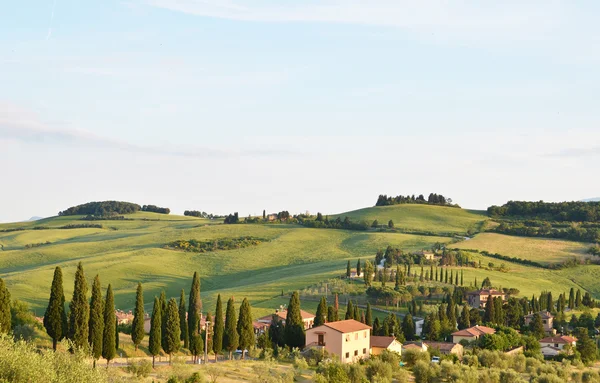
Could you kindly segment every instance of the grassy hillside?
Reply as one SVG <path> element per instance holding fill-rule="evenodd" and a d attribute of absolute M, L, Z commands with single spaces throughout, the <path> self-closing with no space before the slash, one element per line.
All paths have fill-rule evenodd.
<path fill-rule="evenodd" d="M 469 240 L 461 242 L 452 246 L 457 248 L 483 250 L 492 253 L 497 253 L 505 256 L 514 257 L 535 261 L 541 264 L 549 264 L 562 262 L 577 257 L 585 257 L 587 251 L 591 245 L 579 242 L 551 239 L 540 238 L 520 237 L 506 235 L 493 233 L 482 233 Z"/>
<path fill-rule="evenodd" d="M 331 216 L 334 218 L 339 217 L 343 218 L 347 216 L 354 221 L 365 220 L 370 223 L 376 218 L 380 224 L 387 224 L 389 220 L 393 220 L 395 227 L 402 230 L 406 230 L 450 234 L 465 234 L 469 229 L 476 231 L 480 230 L 482 226 L 488 219 L 484 211 L 475 211 L 449 207 L 427 205 L 411 204 L 401 204 L 399 205 L 370 207 L 338 214 Z"/>
<path fill-rule="evenodd" d="M 132 307 L 137 281 L 144 283 L 146 303 L 163 288 L 169 297 L 178 297 L 181 288 L 188 290 L 193 272 L 198 270 L 202 279 L 202 297 L 208 308 L 213 309 L 217 293 L 240 300 L 246 295 L 254 305 L 280 294 L 282 290 L 289 292 L 343 273 L 347 259 L 373 257 L 377 249 L 389 244 L 408 250 L 417 250 L 429 247 L 436 242 L 447 242 L 450 238 L 388 233 L 370 233 L 323 229 L 310 229 L 294 225 L 225 225 L 199 218 L 146 213 L 138 213 L 126 216 L 132 220 L 118 221 L 82 221 L 79 216 L 57 217 L 34 222 L 0 225 L 0 230 L 24 226 L 27 230 L 0 233 L 0 243 L 5 247 L 0 253 L 0 277 L 6 281 L 13 297 L 29 302 L 40 314 L 47 303 L 53 270 L 56 265 L 63 268 L 66 298 L 70 300 L 75 269 L 78 262 L 82 260 L 89 282 L 98 273 L 104 286 L 112 282 L 118 307 L 125 308 Z M 210 252 L 201 254 L 165 249 L 164 244 L 181 239 L 206 240 L 251 236 L 269 240 L 259 245 L 241 249 Z M 101 224 L 103 228 L 57 229 L 63 225 L 84 223 Z M 48 245 L 26 249 L 24 245 L 49 241 Z M 31 230 L 39 226 L 51 228 L 48 230 Z"/>

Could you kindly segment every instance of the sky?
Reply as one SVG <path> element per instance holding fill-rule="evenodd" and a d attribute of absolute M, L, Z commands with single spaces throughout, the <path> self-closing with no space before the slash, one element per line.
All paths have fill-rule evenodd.
<path fill-rule="evenodd" d="M 95 200 L 119 200 L 170 207 L 174 214 L 189 209 L 225 214 L 237 211 L 242 215 L 281 211 L 336 213 L 374 205 L 378 195 L 442 193 L 466 208 L 482 209 L 511 200 L 576 200 L 600 196 L 600 24 L 596 23 L 600 8 L 598 1 L 364 0 L 105 0 L 101 1 L 25 0 L 2 3 L 0 18 L 0 222 L 22 221 L 32 216 L 51 216 L 71 206 Z"/>

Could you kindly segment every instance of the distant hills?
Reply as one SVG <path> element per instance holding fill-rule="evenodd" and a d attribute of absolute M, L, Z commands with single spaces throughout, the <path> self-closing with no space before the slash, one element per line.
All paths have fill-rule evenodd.
<path fill-rule="evenodd" d="M 591 198 L 582 200 L 582 202 L 600 202 L 600 197 L 595 197 L 597 198 Z"/>
<path fill-rule="evenodd" d="M 26 221 L 36 221 L 44 218 L 42 217 L 37 216 L 33 216 Z"/>

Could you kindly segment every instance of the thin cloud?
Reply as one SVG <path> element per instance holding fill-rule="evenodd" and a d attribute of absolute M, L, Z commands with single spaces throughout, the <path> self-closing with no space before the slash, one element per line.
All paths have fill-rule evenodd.
<path fill-rule="evenodd" d="M 265 149 L 255 150 L 251 149 L 239 150 L 226 150 L 203 147 L 157 146 L 145 146 L 101 136 L 92 133 L 84 130 L 57 128 L 52 127 L 41 122 L 31 115 L 13 107 L 0 105 L 0 139 L 19 141 L 27 144 L 50 145 L 59 145 L 83 147 L 131 152 L 142 154 L 195 158 L 226 158 L 256 156 L 294 156 L 295 152 L 287 150 L 273 150 Z"/>
<path fill-rule="evenodd" d="M 56 0 L 54 0 L 50 18 L 49 26 L 47 35 L 45 39 L 47 40 L 51 37 L 52 31 L 52 24 L 54 17 L 54 13 L 56 5 Z"/>
<path fill-rule="evenodd" d="M 546 154 L 546 157 L 573 158 L 590 157 L 600 156 L 600 145 L 595 147 L 581 148 L 570 148 Z"/>

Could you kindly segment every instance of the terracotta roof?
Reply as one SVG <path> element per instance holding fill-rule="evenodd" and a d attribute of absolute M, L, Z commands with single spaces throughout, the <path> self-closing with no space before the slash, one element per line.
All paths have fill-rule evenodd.
<path fill-rule="evenodd" d="M 479 336 L 489 334 L 494 334 L 496 331 L 492 328 L 491 328 L 484 326 L 476 326 L 469 328 L 457 331 L 451 334 L 454 336 L 472 337 Z"/>
<path fill-rule="evenodd" d="M 441 351 L 450 351 L 456 347 L 457 346 L 461 347 L 461 345 L 457 343 L 457 344 L 449 342 L 427 342 L 424 344 L 430 348 L 436 348 L 440 350 Z"/>
<path fill-rule="evenodd" d="M 396 337 L 388 336 L 372 336 L 371 335 L 370 340 L 371 347 L 386 348 L 390 346 L 394 341 Z"/>
<path fill-rule="evenodd" d="M 279 310 L 278 312 L 259 318 L 259 321 L 266 321 L 268 320 L 270 322 L 272 318 L 272 315 L 277 315 L 281 320 L 285 321 L 286 319 L 287 314 L 287 310 Z M 300 313 L 303 320 L 311 319 L 315 319 L 315 315 L 300 309 Z"/>
<path fill-rule="evenodd" d="M 544 319 L 551 319 L 555 317 L 549 312 L 547 311 L 541 311 L 537 313 L 539 314 L 540 314 L 541 318 Z M 526 315 L 525 318 L 532 318 L 536 313 L 531 313 L 533 314 Z"/>
<path fill-rule="evenodd" d="M 253 322 L 253 327 L 256 329 L 264 329 L 270 327 L 270 325 L 271 324 L 262 322 L 254 321 Z"/>
<path fill-rule="evenodd" d="M 473 291 L 466 294 L 469 295 L 477 295 L 482 296 L 480 295 L 487 296 L 492 295 L 492 296 L 496 295 L 497 296 L 501 295 L 505 295 L 504 293 L 495 289 L 479 289 L 481 290 Z"/>
<path fill-rule="evenodd" d="M 345 320 L 325 323 L 324 325 L 312 328 L 317 329 L 321 327 L 328 327 L 339 332 L 344 333 L 349 333 L 364 330 L 371 329 L 371 326 L 369 326 L 353 319 L 348 319 L 350 320 Z"/>
<path fill-rule="evenodd" d="M 402 348 L 407 349 L 417 349 L 421 350 L 422 348 L 422 344 L 420 343 L 416 343 L 412 342 L 410 343 L 406 343 L 402 345 Z"/>
<path fill-rule="evenodd" d="M 556 343 L 563 344 L 572 343 L 577 341 L 577 338 L 576 338 L 569 336 L 561 335 L 563 336 L 548 337 L 544 338 L 539 341 L 541 343 Z"/>

